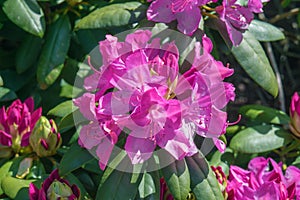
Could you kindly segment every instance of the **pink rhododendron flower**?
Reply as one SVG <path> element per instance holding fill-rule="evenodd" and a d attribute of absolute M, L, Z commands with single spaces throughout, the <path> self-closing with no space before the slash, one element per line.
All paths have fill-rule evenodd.
<path fill-rule="evenodd" d="M 80 192 L 79 188 L 75 185 L 70 185 L 70 183 L 59 176 L 58 170 L 56 168 L 42 184 L 41 188 L 39 190 L 32 182 L 29 186 L 29 196 L 30 200 L 47 200 L 58 199 L 79 200 L 80 198 Z"/>
<path fill-rule="evenodd" d="M 295 92 L 292 98 L 290 108 L 290 116 L 291 120 L 290 125 L 290 129 L 296 136 L 300 137 L 300 98 L 297 92 Z"/>
<path fill-rule="evenodd" d="M 268 0 L 248 0 L 248 5 L 246 6 L 250 9 L 249 10 L 255 13 L 262 13 L 263 11 L 263 3 L 268 2 L 270 1 Z"/>
<path fill-rule="evenodd" d="M 0 144 L 6 146 L 12 147 L 12 148 L 17 154 L 23 146 L 24 147 L 29 146 L 29 137 L 36 123 L 41 116 L 42 109 L 40 108 L 34 110 L 34 102 L 32 98 L 28 98 L 22 103 L 19 99 L 14 101 L 6 110 L 4 106 L 0 109 Z"/>
<path fill-rule="evenodd" d="M 237 166 L 230 166 L 230 172 L 228 180 L 227 191 L 229 200 L 239 200 L 262 199 L 282 200 L 291 199 L 298 199 L 300 194 L 300 169 L 293 166 L 289 166 L 286 171 L 285 176 L 282 171 L 281 163 L 277 164 L 273 159 L 269 158 L 258 157 L 251 160 L 248 166 L 248 170 L 244 170 Z"/>
<path fill-rule="evenodd" d="M 234 46 L 236 46 L 240 44 L 242 40 L 242 33 L 246 30 L 247 30 L 250 23 L 253 20 L 254 16 L 250 9 L 237 4 L 235 0 L 223 0 L 222 5 L 215 8 L 220 17 L 220 20 L 224 23 L 227 30 L 228 35 Z"/>
<path fill-rule="evenodd" d="M 148 21 L 149 20 L 157 22 L 169 23 L 174 20 L 177 20 L 178 24 L 177 29 L 186 35 L 191 35 L 195 32 L 199 25 L 202 16 L 199 7 L 206 4 L 209 0 L 154 0 L 151 4 L 147 12 Z"/>
<path fill-rule="evenodd" d="M 93 74 L 86 78 L 84 87 L 89 91 L 73 101 L 82 113 L 90 122 L 82 127 L 79 138 L 79 144 L 88 149 L 96 149 L 96 154 L 99 158 L 100 169 L 104 169 L 115 146 L 121 136 L 122 131 L 126 133 L 126 141 L 124 147 L 133 164 L 142 163 L 150 158 L 157 147 L 165 150 L 176 159 L 181 159 L 186 156 L 190 156 L 198 152 L 193 140 L 194 132 L 203 137 L 213 138 L 217 147 L 224 152 L 225 145 L 217 138 L 224 133 L 227 125 L 227 114 L 222 110 L 230 100 L 234 99 L 234 88 L 231 84 L 222 82 L 224 78 L 232 74 L 233 70 L 225 67 L 211 56 L 212 42 L 204 35 L 202 44 L 196 42 L 192 66 L 188 71 L 181 75 L 179 71 L 178 61 L 179 57 L 178 49 L 174 43 L 160 44 L 160 40 L 155 38 L 151 40 L 151 31 L 137 31 L 128 35 L 123 43 L 115 37 L 109 35 L 105 41 L 100 42 L 100 51 L 103 57 L 103 66 Z"/>
<path fill-rule="evenodd" d="M 240 44 L 243 38 L 242 33 L 247 30 L 249 25 L 253 19 L 254 18 L 254 14 L 252 13 L 260 13 L 264 11 L 262 9 L 263 5 L 262 3 L 269 1 L 267 0 L 249 0 L 247 4 L 248 5 L 239 5 L 238 1 L 236 0 L 223 0 L 221 5 L 216 7 L 216 9 L 215 9 L 224 25 L 227 31 L 230 40 L 234 46 L 236 46 Z"/>

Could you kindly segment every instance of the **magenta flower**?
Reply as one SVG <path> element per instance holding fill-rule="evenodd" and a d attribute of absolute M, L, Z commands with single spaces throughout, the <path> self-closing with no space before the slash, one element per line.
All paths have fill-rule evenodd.
<path fill-rule="evenodd" d="M 12 148 L 17 154 L 21 149 L 23 147 L 27 147 L 29 144 L 29 137 L 36 123 L 41 116 L 42 109 L 40 108 L 34 111 L 34 102 L 32 98 L 28 98 L 22 103 L 19 99 L 14 101 L 6 110 L 4 106 L 0 109 L 0 141 L 1 145 L 12 147 Z"/>
<path fill-rule="evenodd" d="M 290 108 L 290 116 L 291 120 L 290 125 L 290 129 L 296 136 L 300 137 L 300 98 L 297 92 L 295 92 L 292 98 Z"/>
<path fill-rule="evenodd" d="M 42 184 L 41 188 L 39 190 L 32 182 L 29 186 L 29 196 L 30 200 L 47 200 L 58 199 L 79 200 L 80 198 L 80 192 L 79 188 L 75 185 L 70 185 L 68 181 L 63 179 L 59 176 L 58 170 L 56 168 Z"/>
<path fill-rule="evenodd" d="M 236 166 L 230 166 L 230 172 L 228 180 L 227 191 L 229 200 L 239 200 L 262 199 L 282 200 L 291 199 L 298 199 L 300 194 L 300 170 L 293 166 L 289 166 L 286 171 L 284 176 L 282 170 L 281 163 L 277 164 L 274 160 L 270 158 L 266 159 L 262 157 L 258 157 L 251 160 L 248 166 L 248 170 L 242 169 Z"/>
<path fill-rule="evenodd" d="M 250 23 L 253 20 L 254 16 L 250 9 L 237 4 L 235 0 L 223 0 L 222 5 L 216 7 L 216 11 L 219 15 L 220 16 L 220 20 L 224 23 L 229 37 L 234 46 L 236 46 L 240 44 L 242 40 L 242 33 L 246 30 L 247 30 Z"/>
<path fill-rule="evenodd" d="M 248 0 L 248 5 L 246 6 L 250 9 L 249 10 L 255 13 L 262 13 L 263 11 L 263 3 L 268 2 L 270 1 L 268 0 Z"/>
<path fill-rule="evenodd" d="M 156 0 L 152 2 L 147 12 L 148 21 L 149 20 L 157 22 L 169 23 L 174 20 L 177 20 L 178 24 L 178 30 L 187 35 L 191 35 L 195 32 L 199 25 L 201 18 L 201 12 L 199 7 L 206 4 L 210 0 Z"/>
<path fill-rule="evenodd" d="M 74 104 L 79 107 L 80 111 L 90 122 L 82 127 L 79 138 L 79 145 L 90 150 L 94 149 L 99 159 L 100 168 L 104 169 L 107 164 L 114 147 L 117 144 L 122 131 L 126 133 L 124 148 L 133 164 L 142 163 L 150 158 L 157 147 L 164 149 L 177 160 L 190 156 L 199 151 L 193 141 L 194 132 L 203 137 L 213 138 L 218 148 L 223 152 L 225 145 L 217 138 L 224 133 L 227 125 L 227 114 L 222 110 L 230 100 L 234 99 L 234 88 L 231 84 L 222 82 L 224 78 L 229 76 L 233 73 L 233 69 L 225 68 L 222 63 L 214 60 L 210 53 L 212 46 L 211 41 L 204 35 L 203 40 L 203 45 L 196 43 L 192 67 L 182 75 L 179 72 L 178 60 L 179 58 L 177 46 L 173 42 L 161 45 L 159 39 L 154 39 L 149 42 L 151 38 L 151 31 L 138 31 L 126 37 L 125 42 L 118 42 L 117 38 L 108 35 L 105 41 L 100 42 L 100 51 L 103 57 L 103 66 L 93 74 L 86 78 L 84 87 L 89 91 L 84 95 L 74 100 Z"/>

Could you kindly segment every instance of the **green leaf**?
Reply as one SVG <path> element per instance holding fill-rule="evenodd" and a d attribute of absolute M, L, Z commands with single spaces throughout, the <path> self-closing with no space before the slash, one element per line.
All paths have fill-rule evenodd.
<path fill-rule="evenodd" d="M 80 29 L 88 29 L 105 28 L 122 26 L 135 23 L 139 21 L 145 17 L 146 9 L 147 11 L 147 6 L 144 5 L 138 2 L 126 2 L 128 3 L 115 4 L 109 5 L 98 9 L 94 11 L 85 17 L 78 21 L 78 22 L 75 27 L 75 28 Z"/>
<path fill-rule="evenodd" d="M 138 189 L 138 182 L 134 183 L 131 183 L 131 178 L 132 174 L 116 170 L 113 170 L 109 177 L 101 184 L 99 185 L 96 197 L 96 199 L 113 199 L 117 200 L 130 199 L 135 199 Z"/>
<path fill-rule="evenodd" d="M 32 35 L 28 35 L 24 40 L 21 45 L 18 49 L 16 55 L 16 72 L 20 74 L 24 72 L 28 69 L 33 66 L 33 65 L 36 61 L 39 55 L 42 44 L 42 39 Z M 28 52 L 30 49 L 30 53 Z"/>
<path fill-rule="evenodd" d="M 1 187 L 2 187 L 5 194 L 12 199 L 17 200 L 29 200 L 28 190 L 29 184 L 36 181 L 37 180 L 25 180 L 12 177 L 8 176 L 3 179 L 1 183 Z"/>
<path fill-rule="evenodd" d="M 214 200 L 224 199 L 218 182 L 214 174 L 205 158 L 202 154 L 198 153 L 193 156 L 185 158 L 190 174 L 191 180 L 191 184 L 192 190 L 197 199 Z"/>
<path fill-rule="evenodd" d="M 287 144 L 291 141 L 293 140 L 291 133 L 279 127 L 274 126 L 270 125 L 258 125 L 260 126 L 255 126 L 247 128 L 241 131 L 235 135 L 232 139 L 230 144 L 230 148 L 239 152 L 246 153 L 261 153 L 273 150 L 281 147 Z"/>
<path fill-rule="evenodd" d="M 8 0 L 4 3 L 3 8 L 3 10 L 11 21 L 13 22 L 24 30 L 34 35 L 38 36 L 42 38 L 44 34 L 45 28 L 45 23 L 44 14 L 42 10 L 36 0 Z"/>
<path fill-rule="evenodd" d="M 263 49 L 259 42 L 255 38 L 248 30 L 243 35 L 243 40 L 240 45 L 236 47 L 232 47 L 232 52 L 235 57 L 242 67 L 254 81 L 271 94 L 276 97 L 278 93 L 278 87 L 275 75 Z"/>
<path fill-rule="evenodd" d="M 35 70 L 33 69 L 29 70 L 22 74 L 18 74 L 17 72 L 13 70 L 8 69 L 6 70 L 0 71 L 0 75 L 2 76 L 4 84 L 5 87 L 10 89 L 16 92 L 17 91 L 19 90 L 29 82 L 35 74 Z"/>
<path fill-rule="evenodd" d="M 7 88 L 1 87 L 0 88 L 0 102 L 8 101 L 13 100 L 17 98 L 17 96 L 15 92 Z"/>
<path fill-rule="evenodd" d="M 65 101 L 61 103 L 55 107 L 50 110 L 47 114 L 48 115 L 52 115 L 60 117 L 63 117 L 75 111 L 76 107 L 73 106 L 73 104 L 72 100 L 67 100 L 69 101 Z"/>
<path fill-rule="evenodd" d="M 300 168 L 300 156 L 298 156 L 292 164 L 293 165 L 299 168 Z"/>
<path fill-rule="evenodd" d="M 150 173 L 145 172 L 143 175 L 143 176 L 138 188 L 139 192 L 139 196 L 142 198 L 146 198 L 148 196 L 157 192 L 159 192 L 160 191 L 156 191 L 155 184 L 153 179 Z"/>
<path fill-rule="evenodd" d="M 0 195 L 4 194 L 3 193 L 3 191 L 1 185 L 2 180 L 7 176 L 13 163 L 12 161 L 9 161 L 7 162 L 1 166 L 0 171 Z"/>
<path fill-rule="evenodd" d="M 172 163 L 166 167 L 162 169 L 162 173 L 164 177 L 168 187 L 173 196 L 176 200 L 180 200 L 185 199 L 188 197 L 190 190 L 191 192 L 190 185 L 190 177 L 189 170 L 186 163 L 184 159 L 180 160 L 177 160 Z"/>
<path fill-rule="evenodd" d="M 46 89 L 49 86 L 53 84 L 60 74 L 63 68 L 65 59 L 69 48 L 71 35 L 71 27 L 70 22 L 68 16 L 61 16 L 55 23 L 50 26 L 46 35 L 45 41 L 46 41 L 42 49 L 41 55 L 38 62 L 37 79 L 42 89 Z"/>
<path fill-rule="evenodd" d="M 290 120 L 290 118 L 285 112 L 272 108 L 260 105 L 247 105 L 242 107 L 241 107 L 239 111 L 243 117 L 249 118 L 251 120 L 258 122 L 264 123 L 281 124 L 288 124 Z"/>
<path fill-rule="evenodd" d="M 265 42 L 281 40 L 285 38 L 284 34 L 276 27 L 268 23 L 261 21 L 257 20 L 253 20 L 249 26 L 248 29 L 251 33 L 258 41 L 262 41 Z"/>
<path fill-rule="evenodd" d="M 77 143 L 74 143 L 67 152 L 63 156 L 59 166 L 59 174 L 62 176 L 68 174 L 73 171 L 79 168 L 83 165 L 89 162 L 93 159 L 95 159 L 91 153 L 85 149 L 80 147 Z"/>

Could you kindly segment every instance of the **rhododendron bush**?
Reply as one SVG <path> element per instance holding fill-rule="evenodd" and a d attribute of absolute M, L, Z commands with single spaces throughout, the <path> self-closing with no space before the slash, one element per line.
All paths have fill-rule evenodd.
<path fill-rule="evenodd" d="M 0 199 L 54 200 L 59 199 L 107 199 L 134 200 L 145 199 L 172 200 L 200 199 L 211 200 L 220 199 L 239 200 L 250 199 L 283 200 L 300 199 L 300 100 L 299 95 L 300 85 L 297 81 L 299 58 L 299 9 L 295 1 L 239 0 L 93 0 L 89 1 L 77 0 L 5 0 L 0 2 L 0 114 Z"/>

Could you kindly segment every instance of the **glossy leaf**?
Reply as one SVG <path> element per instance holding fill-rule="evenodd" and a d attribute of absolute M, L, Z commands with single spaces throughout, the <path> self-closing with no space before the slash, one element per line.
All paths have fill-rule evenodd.
<path fill-rule="evenodd" d="M 72 100 L 68 100 L 68 101 L 63 102 L 50 110 L 47 114 L 48 115 L 52 115 L 60 117 L 63 117 L 71 113 L 76 109 L 73 105 Z"/>
<path fill-rule="evenodd" d="M 74 174 L 70 173 L 66 176 L 65 177 L 69 182 L 71 185 L 74 184 L 79 188 L 80 192 L 81 199 L 91 199 L 83 184 L 82 184 Z"/>
<path fill-rule="evenodd" d="M 220 189 L 219 184 L 214 174 L 205 158 L 202 154 L 198 153 L 193 156 L 185 158 L 190 173 L 191 181 L 191 187 L 193 192 L 196 197 L 196 199 L 215 200 L 224 199 L 224 198 Z"/>
<path fill-rule="evenodd" d="M 291 133 L 279 127 L 274 126 L 270 125 L 258 125 L 260 126 L 255 126 L 247 128 L 241 131 L 234 136 L 231 141 L 230 146 L 231 149 L 244 153 L 261 153 L 273 150 L 281 147 L 287 144 L 291 141 L 293 140 Z"/>
<path fill-rule="evenodd" d="M 113 170 L 109 177 L 101 184 L 100 185 L 97 192 L 96 199 L 114 199 L 118 200 L 125 199 L 134 199 L 137 193 L 138 189 L 138 182 L 134 183 L 131 183 L 131 178 L 132 174 L 116 170 Z"/>
<path fill-rule="evenodd" d="M 79 21 L 76 25 L 76 28 L 81 29 L 91 29 L 102 28 L 115 27 L 122 26 L 135 23 L 139 21 L 145 17 L 147 6 L 144 5 L 138 2 L 129 2 L 125 3 L 119 4 L 114 4 L 103 7 L 96 10 L 80 20 Z"/>
<path fill-rule="evenodd" d="M 89 162 L 93 159 L 95 159 L 88 150 L 85 149 L 80 147 L 77 143 L 74 143 L 67 152 L 63 156 L 59 166 L 59 174 L 62 176 L 68 174 L 73 171 L 79 168 L 83 165 Z"/>
<path fill-rule="evenodd" d="M 19 74 L 14 70 L 7 69 L 7 70 L 0 71 L 0 75 L 2 76 L 4 84 L 5 87 L 10 89 L 15 92 L 19 90 L 27 84 L 32 78 L 35 74 L 34 75 L 35 71 L 34 69 L 29 70 L 22 74 Z"/>
<path fill-rule="evenodd" d="M 189 170 L 186 163 L 184 159 L 180 160 L 177 160 L 161 170 L 166 182 L 169 189 L 172 194 L 173 197 L 177 200 L 186 199 L 191 189 L 190 186 L 190 175 Z"/>
<path fill-rule="evenodd" d="M 138 188 L 139 192 L 139 196 L 142 198 L 146 198 L 148 196 L 157 192 L 159 192 L 160 191 L 156 191 L 155 184 L 153 179 L 150 173 L 145 172 L 143 175 L 143 176 Z"/>
<path fill-rule="evenodd" d="M 7 88 L 1 87 L 0 88 L 0 102 L 8 101 L 13 100 L 17 98 L 17 96 L 15 92 Z"/>
<path fill-rule="evenodd" d="M 9 19 L 24 30 L 34 35 L 41 37 L 43 37 L 45 29 L 45 23 L 44 14 L 42 10 L 36 0 L 8 0 L 4 3 L 3 8 L 4 12 L 5 12 Z"/>
<path fill-rule="evenodd" d="M 276 97 L 278 93 L 278 87 L 275 75 L 263 49 L 259 42 L 255 38 L 249 31 L 248 31 L 243 34 L 244 38 L 240 45 L 236 47 L 232 47 L 232 52 L 235 57 L 242 67 L 254 81 L 271 94 Z"/>
<path fill-rule="evenodd" d="M 45 41 L 46 41 L 42 49 L 41 55 L 38 62 L 37 79 L 42 89 L 45 89 L 52 84 L 53 84 L 60 74 L 63 67 L 66 56 L 69 48 L 71 35 L 71 27 L 70 22 L 68 16 L 62 16 L 50 26 L 46 35 Z"/>
<path fill-rule="evenodd" d="M 248 29 L 251 33 L 258 41 L 262 41 L 265 42 L 281 40 L 285 38 L 284 34 L 276 27 L 268 23 L 261 21 L 257 20 L 253 20 L 249 26 Z"/>
<path fill-rule="evenodd" d="M 8 176 L 4 178 L 1 183 L 1 186 L 5 194 L 12 199 L 17 200 L 29 200 L 28 190 L 29 186 L 29 184 L 36 181 L 37 180 L 24 180 Z"/>
<path fill-rule="evenodd" d="M 13 163 L 12 161 L 9 161 L 7 162 L 1 166 L 0 171 L 0 195 L 4 194 L 3 193 L 3 191 L 1 185 L 2 180 L 6 177 L 10 170 L 10 166 L 11 167 Z"/>
<path fill-rule="evenodd" d="M 248 105 L 241 107 L 239 111 L 242 116 L 254 121 L 263 123 L 282 124 L 288 124 L 290 120 L 290 118 L 287 114 L 282 111 L 272 108 L 260 105 Z"/>
<path fill-rule="evenodd" d="M 16 56 L 16 72 L 20 74 L 24 72 L 28 69 L 33 66 L 33 65 L 36 61 L 39 55 L 42 44 L 42 39 L 32 35 L 28 35 L 24 40 L 21 45 L 17 51 Z M 28 53 L 28 50 L 30 50 L 30 53 Z"/>

